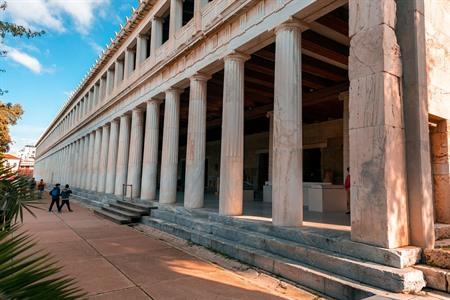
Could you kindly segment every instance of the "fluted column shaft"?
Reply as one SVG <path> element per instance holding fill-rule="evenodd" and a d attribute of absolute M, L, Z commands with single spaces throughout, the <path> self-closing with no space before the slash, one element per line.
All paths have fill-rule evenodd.
<path fill-rule="evenodd" d="M 183 15 L 183 0 L 170 0 L 170 17 L 169 32 L 169 36 L 171 37 L 182 27 Z"/>
<path fill-rule="evenodd" d="M 204 197 L 205 170 L 206 132 L 207 87 L 207 81 L 208 77 L 200 75 L 196 75 L 190 79 L 190 88 L 189 107 L 187 140 L 186 159 L 186 168 L 184 202 L 185 208 L 199 208 L 203 207 Z"/>
<path fill-rule="evenodd" d="M 119 120 L 115 120 L 111 121 L 110 130 L 109 144 L 108 149 L 108 155 L 107 166 L 106 179 L 105 192 L 112 195 L 115 191 L 116 168 L 117 160 L 118 149 L 119 137 Z"/>
<path fill-rule="evenodd" d="M 151 51 L 150 50 L 151 56 L 162 44 L 162 27 L 163 29 L 162 19 L 158 17 L 154 17 L 152 20 L 151 35 L 151 41 L 150 45 Z"/>
<path fill-rule="evenodd" d="M 82 166 L 81 168 L 82 160 L 83 160 L 82 153 L 84 144 L 84 140 L 85 139 L 81 138 L 77 141 L 77 148 L 75 164 L 75 178 L 74 183 L 75 187 L 80 188 L 80 174 L 82 171 Z"/>
<path fill-rule="evenodd" d="M 302 184 L 303 180 L 302 151 L 302 94 L 301 63 L 301 28 L 299 22 L 285 23 L 276 29 L 275 80 L 275 90 L 273 119 L 274 125 L 273 145 L 272 204 L 272 219 L 274 225 L 283 226 L 301 226 L 303 218 L 303 197 Z"/>
<path fill-rule="evenodd" d="M 161 174 L 159 203 L 176 203 L 177 181 L 178 157 L 179 122 L 179 113 L 180 91 L 176 89 L 169 89 L 166 93 L 164 117 L 163 140 L 162 151 Z"/>
<path fill-rule="evenodd" d="M 93 168 L 94 151 L 95 147 L 95 131 L 90 133 L 89 138 L 88 158 L 88 163 L 86 180 L 85 187 L 87 190 L 91 190 L 92 188 Z"/>
<path fill-rule="evenodd" d="M 92 182 L 93 160 L 92 162 L 94 155 L 95 132 L 96 131 L 94 131 L 89 134 L 89 144 L 87 160 L 88 165 L 87 166 L 87 170 L 85 186 L 84 186 L 86 190 L 90 190 L 92 186 L 91 184 Z"/>
<path fill-rule="evenodd" d="M 127 177 L 129 153 L 130 139 L 130 115 L 123 115 L 120 119 L 120 123 L 119 140 L 117 161 L 116 170 L 115 191 L 115 195 L 122 196 L 123 192 L 123 185 L 126 184 Z"/>
<path fill-rule="evenodd" d="M 82 138 L 81 143 L 80 154 L 81 158 L 79 162 L 78 184 L 78 188 L 84 189 L 84 185 L 86 177 L 87 153 L 86 151 L 88 142 L 88 138 L 86 136 Z"/>
<path fill-rule="evenodd" d="M 92 168 L 91 189 L 93 191 L 97 191 L 98 176 L 99 166 L 100 156 L 100 152 L 102 140 L 102 129 L 98 128 L 95 132 L 94 152 L 93 153 Z"/>
<path fill-rule="evenodd" d="M 133 72 L 134 68 L 134 58 L 135 54 L 132 50 L 128 49 L 125 50 L 124 69 L 124 77 L 127 78 L 128 78 L 131 73 Z"/>
<path fill-rule="evenodd" d="M 104 125 L 102 128 L 102 139 L 100 155 L 97 184 L 97 191 L 101 193 L 105 193 L 106 179 L 106 174 L 108 159 L 108 150 L 110 138 L 110 130 L 109 123 L 108 125 Z"/>
<path fill-rule="evenodd" d="M 244 119 L 244 64 L 247 57 L 240 54 L 232 54 L 224 58 L 224 80 L 223 103 L 222 128 L 221 149 L 220 182 L 219 205 L 219 213 L 223 215 L 241 215 L 243 208 L 243 172 L 244 150 L 244 129 L 243 125 Z"/>
<path fill-rule="evenodd" d="M 133 185 L 131 186 L 133 198 L 140 197 L 141 187 L 142 161 L 143 150 L 144 134 L 144 112 L 140 109 L 133 109 L 132 114 L 131 126 L 130 145 L 128 167 L 128 172 L 127 183 Z M 127 191 L 127 196 L 130 196 L 129 191 Z"/>
<path fill-rule="evenodd" d="M 114 87 L 117 87 L 123 79 L 124 77 L 124 60 L 117 60 L 115 63 L 114 82 Z"/>
<path fill-rule="evenodd" d="M 86 189 L 86 185 L 88 169 L 88 161 L 89 139 L 89 135 L 86 135 L 84 138 L 83 156 L 82 169 L 80 175 L 80 179 L 81 183 L 80 184 L 82 189 Z"/>
<path fill-rule="evenodd" d="M 147 102 L 145 137 L 142 170 L 141 200 L 156 200 L 156 188 L 158 164 L 158 154 L 159 134 L 160 100 L 151 100 Z"/>
<path fill-rule="evenodd" d="M 105 95 L 110 95 L 110 94 L 114 87 L 114 70 L 110 69 L 108 69 L 107 72 L 106 84 L 106 88 Z"/>
<path fill-rule="evenodd" d="M 146 58 L 147 50 L 148 45 L 147 40 L 148 37 L 142 35 L 138 35 L 137 39 L 136 56 L 136 68 L 137 68 L 144 62 Z"/>

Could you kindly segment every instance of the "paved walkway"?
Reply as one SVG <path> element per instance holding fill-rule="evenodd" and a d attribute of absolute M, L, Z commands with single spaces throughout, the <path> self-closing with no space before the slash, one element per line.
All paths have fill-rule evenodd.
<path fill-rule="evenodd" d="M 48 213 L 46 203 L 41 205 L 45 210 L 35 210 L 36 219 L 29 215 L 25 215 L 24 227 L 37 237 L 39 246 L 50 252 L 63 266 L 64 272 L 76 278 L 79 284 L 89 295 L 89 299 L 209 299 L 315 299 L 316 296 L 306 291 L 281 285 L 274 286 L 257 284 L 250 277 L 223 268 L 217 265 L 189 254 L 159 239 L 157 235 L 149 236 L 130 227 L 117 225 L 95 215 L 87 209 L 72 201 L 73 214 L 64 209 L 63 213 Z"/>

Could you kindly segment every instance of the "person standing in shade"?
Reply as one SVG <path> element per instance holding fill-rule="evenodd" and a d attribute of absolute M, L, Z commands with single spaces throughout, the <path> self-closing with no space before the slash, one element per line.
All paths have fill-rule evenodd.
<path fill-rule="evenodd" d="M 49 212 L 51 212 L 54 204 L 56 204 L 56 206 L 59 212 L 60 200 L 61 191 L 60 189 L 60 185 L 58 182 L 49 193 L 51 197 L 52 201 L 49 208 Z"/>
<path fill-rule="evenodd" d="M 45 184 L 43 180 L 44 179 L 40 179 L 40 180 L 37 186 L 38 192 L 38 199 L 42 199 L 42 196 L 45 188 Z"/>
<path fill-rule="evenodd" d="M 67 207 L 70 212 L 73 212 L 73 210 L 71 210 L 69 201 L 69 197 L 72 192 L 70 189 L 68 184 L 67 183 L 61 192 L 61 196 L 62 202 L 61 206 L 59 206 L 58 210 L 60 213 L 65 203 Z"/>
<path fill-rule="evenodd" d="M 347 210 L 346 214 L 350 214 L 350 180 L 350 170 L 351 169 L 347 168 L 347 173 L 348 173 L 345 179 L 345 183 L 344 185 L 346 193 L 347 205 Z"/>

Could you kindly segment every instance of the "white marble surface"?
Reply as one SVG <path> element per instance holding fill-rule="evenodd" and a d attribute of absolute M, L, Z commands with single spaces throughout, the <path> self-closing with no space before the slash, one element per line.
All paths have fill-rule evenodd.
<path fill-rule="evenodd" d="M 108 150 L 108 155 L 107 168 L 106 177 L 105 192 L 109 194 L 113 194 L 115 190 L 116 167 L 117 161 L 118 148 L 119 138 L 119 119 L 113 119 L 110 124 L 110 136 Z"/>
<path fill-rule="evenodd" d="M 121 116 L 120 121 L 119 137 L 116 169 L 115 188 L 115 195 L 122 196 L 123 192 L 123 185 L 126 184 L 127 176 L 128 162 L 129 154 L 130 132 L 130 116 L 128 114 Z"/>
<path fill-rule="evenodd" d="M 200 75 L 196 75 L 190 79 L 190 93 L 189 104 L 188 127 L 186 158 L 186 174 L 184 207 L 188 208 L 199 208 L 203 207 L 204 197 L 205 167 L 206 118 L 207 104 L 207 81 L 208 77 Z"/>
<path fill-rule="evenodd" d="M 160 101 L 154 99 L 147 102 L 146 117 L 144 150 L 143 157 L 142 172 L 141 195 L 141 199 L 146 200 L 155 200 L 156 198 L 158 163 L 158 155 L 159 133 L 160 102 Z"/>
<path fill-rule="evenodd" d="M 279 226 L 301 226 L 303 217 L 302 168 L 302 117 L 301 40 L 301 24 L 294 21 L 281 25 L 276 30 L 275 82 L 275 92 L 273 119 L 274 124 L 273 147 L 272 201 L 272 216 L 273 224 Z"/>
<path fill-rule="evenodd" d="M 143 153 L 144 133 L 144 112 L 140 109 L 133 109 L 132 114 L 131 127 L 130 142 L 129 157 L 128 166 L 127 183 L 132 185 L 131 189 L 127 189 L 127 197 L 131 197 L 130 193 L 132 189 L 132 195 L 134 199 L 140 196 L 141 186 L 142 157 Z"/>
<path fill-rule="evenodd" d="M 222 126 L 220 173 L 219 213 L 223 215 L 241 215 L 243 207 L 243 165 L 244 153 L 243 144 L 244 130 L 243 126 L 244 100 L 244 66 L 245 60 L 249 57 L 239 54 L 234 54 L 224 58 L 224 92 L 223 103 Z"/>
<path fill-rule="evenodd" d="M 164 117 L 163 142 L 162 149 L 161 175 L 160 186 L 160 192 L 159 203 L 176 203 L 177 181 L 178 159 L 179 125 L 179 120 L 180 90 L 176 89 L 169 89 L 166 94 Z"/>

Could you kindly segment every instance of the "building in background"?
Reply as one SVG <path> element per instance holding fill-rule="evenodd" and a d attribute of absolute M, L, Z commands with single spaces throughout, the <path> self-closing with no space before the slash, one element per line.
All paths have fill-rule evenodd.
<path fill-rule="evenodd" d="M 5 154 L 4 155 L 5 163 L 4 163 L 6 167 L 10 167 L 13 172 L 15 172 L 19 170 L 20 161 L 20 157 L 18 157 L 12 154 L 7 153 Z"/>

